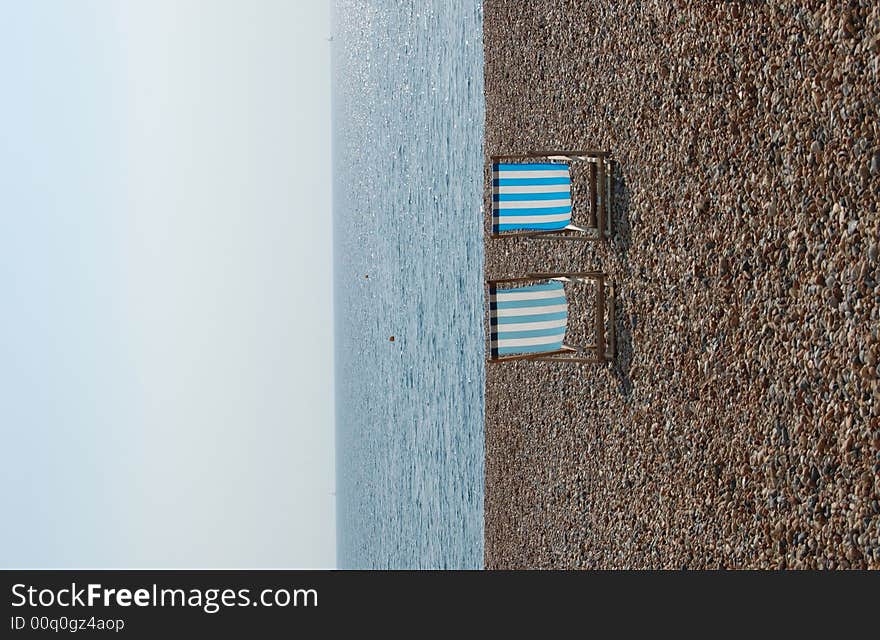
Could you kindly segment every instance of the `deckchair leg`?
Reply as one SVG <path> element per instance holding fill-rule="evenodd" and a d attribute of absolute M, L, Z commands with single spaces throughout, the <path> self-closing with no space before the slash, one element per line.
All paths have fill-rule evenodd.
<path fill-rule="evenodd" d="M 598 186 L 597 175 L 597 170 L 596 163 L 590 163 L 590 202 L 589 225 L 592 229 L 597 227 L 597 190 Z M 599 236 L 601 239 L 601 230 Z"/>
<path fill-rule="evenodd" d="M 609 352 L 609 358 L 613 360 L 616 358 L 616 326 L 615 303 L 615 290 L 613 286 L 609 287 L 609 314 L 608 318 L 609 336 L 610 347 Z"/>
<path fill-rule="evenodd" d="M 604 227 L 604 233 L 606 237 L 611 237 L 612 233 L 611 226 L 613 218 L 612 216 L 613 210 L 613 173 L 614 161 L 609 159 L 604 159 L 607 164 L 605 189 L 606 215 Z"/>
<path fill-rule="evenodd" d="M 599 202 L 596 226 L 598 231 L 598 234 L 601 239 L 605 239 L 606 225 L 606 203 L 607 199 L 606 188 L 606 170 L 605 159 L 601 158 L 598 162 L 598 187 L 600 192 L 599 197 Z"/>

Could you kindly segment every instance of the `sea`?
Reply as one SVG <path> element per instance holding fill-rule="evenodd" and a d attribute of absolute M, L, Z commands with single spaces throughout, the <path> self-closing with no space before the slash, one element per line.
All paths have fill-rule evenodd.
<path fill-rule="evenodd" d="M 419 569 L 475 569 L 483 567 L 484 373 L 482 216 L 484 103 L 481 2 L 470 0 L 338 0 L 333 8 L 332 58 L 335 290 L 337 505 L 337 561 L 340 568 Z"/>

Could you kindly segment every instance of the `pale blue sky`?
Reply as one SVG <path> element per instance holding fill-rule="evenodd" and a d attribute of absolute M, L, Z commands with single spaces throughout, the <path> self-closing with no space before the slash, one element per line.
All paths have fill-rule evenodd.
<path fill-rule="evenodd" d="M 0 0 L 0 463 L 0 567 L 329 567 L 335 565 L 331 255 L 329 5 L 318 0 Z"/>

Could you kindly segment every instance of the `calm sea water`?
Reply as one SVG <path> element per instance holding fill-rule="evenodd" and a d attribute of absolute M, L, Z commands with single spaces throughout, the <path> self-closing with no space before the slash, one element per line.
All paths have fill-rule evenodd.
<path fill-rule="evenodd" d="M 339 1 L 335 5 L 333 34 L 334 184 L 335 229 L 338 561 L 341 568 L 480 568 L 483 560 L 483 417 L 482 226 L 481 217 L 483 113 L 482 3 L 473 0 Z"/>

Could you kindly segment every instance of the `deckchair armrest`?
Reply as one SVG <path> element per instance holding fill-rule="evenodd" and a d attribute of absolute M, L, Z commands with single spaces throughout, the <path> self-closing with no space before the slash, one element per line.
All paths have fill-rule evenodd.
<path fill-rule="evenodd" d="M 490 156 L 491 160 L 495 162 L 506 160 L 520 160 L 538 158 L 548 158 L 554 156 L 563 156 L 571 158 L 604 158 L 610 155 L 610 151 L 595 149 L 587 149 L 585 150 L 531 150 L 524 153 L 512 154 L 499 154 Z"/>

